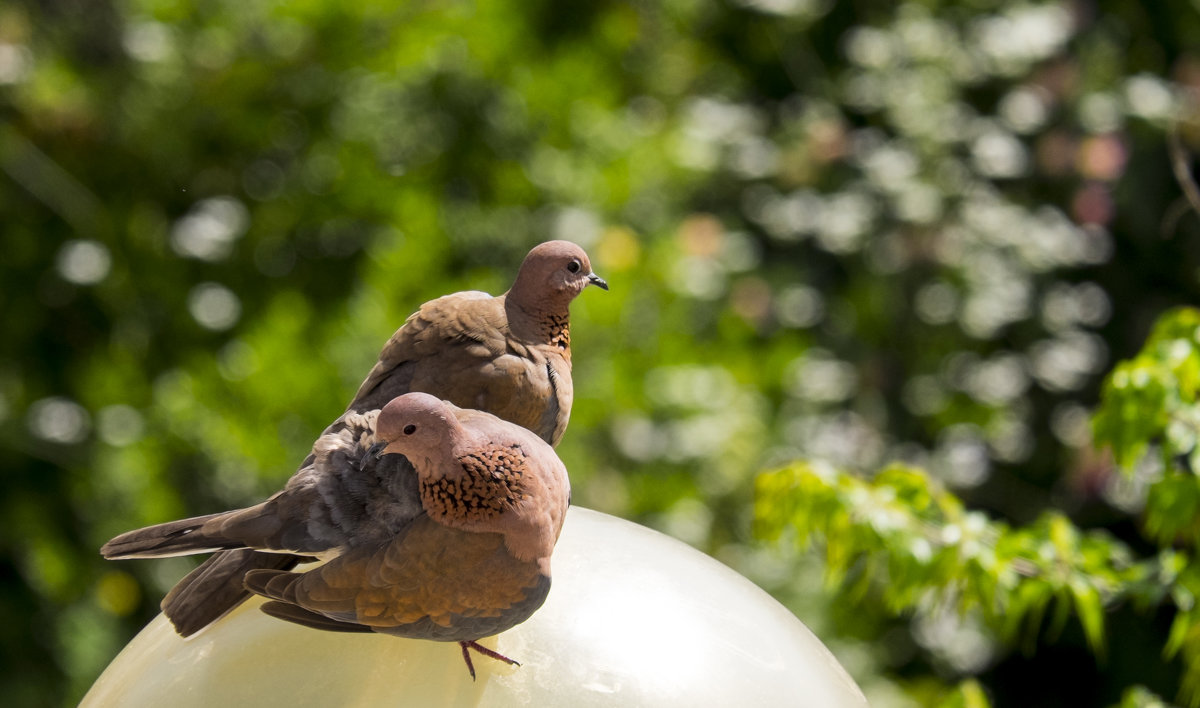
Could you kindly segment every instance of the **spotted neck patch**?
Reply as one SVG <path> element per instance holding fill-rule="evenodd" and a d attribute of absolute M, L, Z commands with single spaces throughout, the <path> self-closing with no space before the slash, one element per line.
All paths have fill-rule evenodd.
<path fill-rule="evenodd" d="M 456 479 L 445 477 L 421 481 L 421 494 L 428 512 L 434 516 L 470 521 L 491 519 L 514 507 L 527 496 L 524 483 L 525 457 L 517 445 L 507 447 L 495 446 L 484 451 L 463 456 L 458 459 L 464 474 Z"/>
<path fill-rule="evenodd" d="M 570 346 L 569 319 L 569 314 L 554 314 L 546 315 L 543 323 L 549 343 L 563 350 L 568 350 Z"/>

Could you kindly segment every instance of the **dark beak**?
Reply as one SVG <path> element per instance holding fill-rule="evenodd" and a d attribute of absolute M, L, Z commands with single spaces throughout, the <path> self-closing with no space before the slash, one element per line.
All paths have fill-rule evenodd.
<path fill-rule="evenodd" d="M 605 280 L 594 273 L 589 273 L 588 278 L 589 284 L 595 285 L 605 290 L 609 290 L 609 286 Z"/>
<path fill-rule="evenodd" d="M 363 455 L 360 460 L 359 465 L 360 470 L 364 469 L 370 461 L 376 460 L 382 457 L 384 448 L 386 447 L 386 443 L 378 442 L 370 447 Z"/>

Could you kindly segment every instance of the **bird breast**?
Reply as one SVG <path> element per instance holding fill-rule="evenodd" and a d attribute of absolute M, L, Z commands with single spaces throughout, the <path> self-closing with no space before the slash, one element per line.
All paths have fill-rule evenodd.
<path fill-rule="evenodd" d="M 457 459 L 458 474 L 423 476 L 420 486 L 421 497 L 426 511 L 431 517 L 455 525 L 470 525 L 491 520 L 514 508 L 529 497 L 523 472 L 525 465 L 523 454 L 518 445 L 506 446 L 494 446 L 489 449 L 464 455 Z"/>
<path fill-rule="evenodd" d="M 460 371 L 453 385 L 438 393 L 457 406 L 485 411 L 533 432 L 551 444 L 557 443 L 565 429 L 573 395 L 569 361 L 563 359 L 560 352 L 546 347 L 527 349 L 519 353 L 509 353 L 489 360 L 477 360 L 477 365 Z"/>

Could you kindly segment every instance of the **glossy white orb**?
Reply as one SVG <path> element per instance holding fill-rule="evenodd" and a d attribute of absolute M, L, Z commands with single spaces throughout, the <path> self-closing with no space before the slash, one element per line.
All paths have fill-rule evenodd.
<path fill-rule="evenodd" d="M 733 570 L 680 542 L 636 524 L 575 506 L 570 511 L 553 559 L 553 585 L 547 602 L 530 620 L 483 643 L 522 663 L 518 668 L 473 653 L 479 680 L 470 680 L 457 644 L 312 630 L 265 616 L 254 599 L 192 638 L 180 638 L 161 614 L 116 657 L 85 697 L 81 706 L 200 708 L 331 706 L 811 706 L 825 708 L 868 705 L 859 689 L 822 643 L 782 605 Z"/>

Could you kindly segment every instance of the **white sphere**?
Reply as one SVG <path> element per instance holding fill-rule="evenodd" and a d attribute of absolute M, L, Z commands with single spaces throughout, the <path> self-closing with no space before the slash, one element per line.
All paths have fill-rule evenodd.
<path fill-rule="evenodd" d="M 524 623 L 483 643 L 522 663 L 518 668 L 472 653 L 479 680 L 470 679 L 458 645 L 380 635 L 322 632 L 275 619 L 260 612 L 255 598 L 191 639 L 182 639 L 160 614 L 111 663 L 82 701 L 81 706 L 167 706 L 171 708 L 255 706 L 616 706 L 867 706 L 862 693 L 822 643 L 782 605 L 733 570 L 678 541 L 638 525 L 594 511 L 572 507 L 553 557 L 553 586 L 546 604 Z"/>

